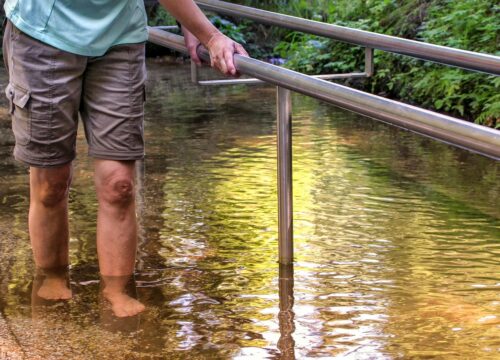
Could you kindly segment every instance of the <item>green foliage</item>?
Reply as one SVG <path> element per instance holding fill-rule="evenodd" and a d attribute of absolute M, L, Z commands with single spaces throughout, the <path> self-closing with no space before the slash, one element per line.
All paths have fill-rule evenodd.
<path fill-rule="evenodd" d="M 500 54 L 500 50 L 498 46 L 498 35 L 500 32 L 500 4 L 496 5 L 491 0 L 470 0 L 452 1 L 451 0 L 438 2 L 429 8 L 428 18 L 424 25 L 419 37 L 421 40 L 453 47 L 474 51 Z"/>
<path fill-rule="evenodd" d="M 297 16 L 380 33 L 419 40 L 440 45 L 499 55 L 500 7 L 490 0 L 337 0 L 321 0 L 267 1 L 243 0 L 237 2 Z M 497 77 L 453 68 L 380 51 L 376 51 L 375 63 L 377 71 L 372 79 L 356 85 L 364 89 L 471 120 L 493 127 L 500 128 L 500 81 Z M 302 33 L 284 32 L 274 48 L 274 54 L 288 59 L 286 66 L 295 70 L 312 74 L 359 71 L 364 67 L 364 52 L 359 47 Z"/>
<path fill-rule="evenodd" d="M 295 32 L 290 34 L 276 46 L 275 50 L 283 57 L 288 59 L 287 66 L 296 70 L 309 73 L 344 72 L 359 71 L 363 69 L 364 63 L 364 53 L 362 49 L 352 45 L 310 35 Z M 369 31 L 382 32 L 380 21 L 384 14 L 390 13 L 396 9 L 397 5 L 394 0 L 374 1 L 366 1 L 354 0 L 350 1 L 338 0 L 329 3 L 328 12 L 322 7 L 320 12 L 314 14 L 310 17 L 339 25 Z M 300 16 L 306 15 L 301 11 Z"/>
<path fill-rule="evenodd" d="M 242 31 L 246 28 L 244 24 L 236 25 L 232 22 L 219 16 L 210 16 L 210 21 L 222 32 L 234 40 L 244 45 L 246 41 Z"/>
<path fill-rule="evenodd" d="M 394 74 L 378 73 L 372 85 L 373 90 L 386 91 L 393 96 L 425 106 L 466 118 L 493 127 L 500 127 L 500 99 L 499 95 L 500 81 L 497 77 L 452 68 L 431 63 L 412 60 L 406 57 L 399 58 L 384 54 L 381 59 L 382 66 L 395 70 Z M 421 41 L 473 51 L 498 54 L 498 35 L 500 31 L 500 7 L 487 0 L 463 0 L 459 1 L 432 1 L 427 10 L 426 16 L 416 36 Z"/>
<path fill-rule="evenodd" d="M 415 100 L 424 105 L 469 118 L 475 118 L 476 122 L 490 126 L 500 128 L 500 81 L 498 77 L 485 75 L 431 64 L 418 67 L 419 71 L 412 69 L 408 75 L 400 74 L 398 81 L 402 84 L 399 88 L 403 88 L 403 81 L 407 81 L 410 85 L 405 85 L 405 93 L 409 93 Z M 426 42 L 468 50 L 499 55 L 498 36 L 500 32 L 500 6 L 494 4 L 488 0 L 462 0 L 460 1 L 443 1 L 435 2 L 429 9 L 427 19 L 418 35 L 419 39 Z"/>
<path fill-rule="evenodd" d="M 150 10 L 148 14 L 148 24 L 151 26 L 165 26 L 176 25 L 176 21 L 175 18 L 170 15 L 166 10 L 159 6 L 156 6 Z"/>
<path fill-rule="evenodd" d="M 276 0 L 233 0 L 232 2 L 338 25 L 422 41 L 435 44 L 499 55 L 500 6 L 489 0 Z M 375 51 L 375 76 L 363 82 L 355 82 L 350 85 L 390 97 L 447 113 L 490 126 L 500 128 L 500 81 L 498 77 L 453 68 L 380 51 Z M 251 55 L 258 58 L 279 56 L 287 59 L 286 66 L 295 70 L 311 74 L 363 71 L 364 65 L 364 51 L 360 47 L 307 34 L 261 25 L 250 21 L 213 15 L 209 18 L 223 32 L 245 46 Z M 170 24 L 174 20 L 162 10 L 158 10 L 157 19 L 151 24 Z"/>

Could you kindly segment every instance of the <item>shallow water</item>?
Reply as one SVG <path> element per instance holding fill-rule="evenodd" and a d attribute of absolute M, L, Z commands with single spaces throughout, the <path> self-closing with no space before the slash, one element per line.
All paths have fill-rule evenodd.
<path fill-rule="evenodd" d="M 294 166 L 295 268 L 277 270 L 277 249 L 275 88 L 269 87 L 243 87 L 197 88 L 188 81 L 188 66 L 150 62 L 146 126 L 147 158 L 138 166 L 140 187 L 138 211 L 141 225 L 136 281 L 138 297 L 149 309 L 139 317 L 125 320 L 114 319 L 100 297 L 95 241 L 96 198 L 92 185 L 92 169 L 81 130 L 73 186 L 70 196 L 71 246 L 71 282 L 75 297 L 69 303 L 35 307 L 30 301 L 34 274 L 26 226 L 28 201 L 27 170 L 11 159 L 12 144 L 4 99 L 0 127 L 0 309 L 10 331 L 29 359 L 117 359 L 271 359 L 314 358 L 373 359 L 428 358 L 437 359 L 491 359 L 500 357 L 500 166 L 494 161 L 443 145 L 294 94 Z M 2 73 L 1 86 L 7 81 Z"/>

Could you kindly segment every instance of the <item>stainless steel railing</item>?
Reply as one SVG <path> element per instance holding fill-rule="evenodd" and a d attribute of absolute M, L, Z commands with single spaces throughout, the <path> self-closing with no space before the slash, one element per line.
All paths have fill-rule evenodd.
<path fill-rule="evenodd" d="M 195 0 L 199 7 L 205 10 L 212 11 L 222 14 L 250 19 L 257 22 L 286 28 L 329 38 L 349 43 L 409 56 L 439 63 L 471 70 L 479 71 L 495 75 L 500 75 L 500 57 L 487 54 L 473 52 L 415 41 L 356 29 L 304 19 L 296 17 L 216 0 Z"/>
<path fill-rule="evenodd" d="M 438 140 L 500 161 L 500 132 L 492 129 L 357 90 L 253 59 L 235 55 L 235 65 L 240 73 L 277 86 L 278 171 L 279 239 L 279 264 L 293 264 L 293 233 L 292 164 L 291 135 L 292 117 L 291 90 L 316 98 L 355 112 Z M 375 34 L 339 27 L 330 28 L 331 25 L 300 19 L 272 13 L 213 0 L 195 0 L 201 7 L 231 15 L 240 15 L 263 22 L 318 34 L 340 39 L 339 31 L 343 34 L 351 33 L 353 37 L 349 42 L 374 48 L 379 48 L 428 60 L 441 62 L 450 65 L 496 74 L 500 73 L 500 58 L 488 55 L 474 53 Z M 149 41 L 164 46 L 188 54 L 183 37 L 154 28 L 149 28 Z M 199 48 L 199 57 L 209 63 L 209 55 L 205 48 Z M 229 80 L 222 80 L 211 84 L 255 83 L 254 80 L 240 82 Z M 242 10 L 251 9 L 252 13 L 241 13 Z M 257 14 L 265 16 L 261 19 Z"/>
<path fill-rule="evenodd" d="M 495 159 L 500 160 L 500 132 L 496 130 L 423 109 L 399 102 L 319 79 L 257 60 L 236 55 L 235 62 L 238 71 L 246 75 L 253 76 L 265 82 L 289 89 L 333 104 L 352 111 L 398 126 Z M 149 40 L 154 43 L 168 47 L 183 53 L 187 53 L 183 37 L 153 28 L 149 28 Z M 208 51 L 200 48 L 200 57 L 206 61 L 209 61 Z"/>
<path fill-rule="evenodd" d="M 374 71 L 373 52 L 373 48 L 365 48 L 365 64 L 363 72 L 339 73 L 330 74 L 310 75 L 311 77 L 326 80 L 339 80 L 343 79 L 366 78 L 371 77 Z M 239 85 L 244 84 L 246 85 L 263 84 L 266 82 L 255 78 L 233 79 L 207 80 L 199 80 L 198 73 L 198 67 L 193 61 L 191 64 L 191 78 L 193 83 L 203 86 L 226 85 Z"/>
<path fill-rule="evenodd" d="M 330 103 L 341 107 L 418 133 L 495 159 L 500 161 L 500 132 L 492 129 L 412 106 L 363 92 L 276 66 L 254 59 L 235 55 L 235 64 L 239 72 L 278 86 L 277 97 L 278 143 L 279 242 L 279 263 L 290 265 L 293 261 L 293 227 L 292 218 L 293 204 L 292 197 L 291 102 L 289 89 Z M 153 28 L 149 28 L 149 41 L 164 46 L 188 54 L 183 37 Z M 200 47 L 199 56 L 205 61 L 209 61 L 208 51 Z"/>

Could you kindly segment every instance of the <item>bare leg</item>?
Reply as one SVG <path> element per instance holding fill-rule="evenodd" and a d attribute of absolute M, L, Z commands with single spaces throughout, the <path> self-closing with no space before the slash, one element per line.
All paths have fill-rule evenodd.
<path fill-rule="evenodd" d="M 127 161 L 95 160 L 95 178 L 96 190 L 99 203 L 97 226 L 97 245 L 100 270 L 104 283 L 103 295 L 111 303 L 115 316 L 132 316 L 144 310 L 144 305 L 131 297 L 126 292 L 126 286 L 133 273 L 137 248 L 137 226 L 135 210 L 135 162 Z"/>
<path fill-rule="evenodd" d="M 52 300 L 69 299 L 72 295 L 68 285 L 67 272 L 61 269 L 67 268 L 69 263 L 68 252 L 69 233 L 68 226 L 68 196 L 72 173 L 71 163 L 57 168 L 30 168 L 30 199 L 29 222 L 29 232 L 36 266 L 43 275 L 42 283 L 37 293 L 41 298 Z"/>

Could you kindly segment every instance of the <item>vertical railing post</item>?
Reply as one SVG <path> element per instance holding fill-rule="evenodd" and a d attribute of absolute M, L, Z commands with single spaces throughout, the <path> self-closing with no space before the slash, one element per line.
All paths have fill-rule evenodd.
<path fill-rule="evenodd" d="M 367 77 L 370 77 L 374 75 L 374 49 L 372 48 L 367 47 L 366 49 L 365 47 L 365 71 L 364 71 Z"/>
<path fill-rule="evenodd" d="M 292 113 L 291 94 L 289 90 L 281 87 L 277 87 L 277 105 L 278 167 L 278 213 L 279 217 L 278 222 L 279 232 L 278 236 L 279 242 L 279 264 L 289 264 L 293 263 L 293 229 L 292 216 L 293 212 L 292 193 Z"/>
<path fill-rule="evenodd" d="M 190 66 L 191 72 L 191 79 L 192 83 L 197 84 L 198 84 L 198 68 L 197 64 L 193 61 L 191 59 L 191 68 Z"/>

